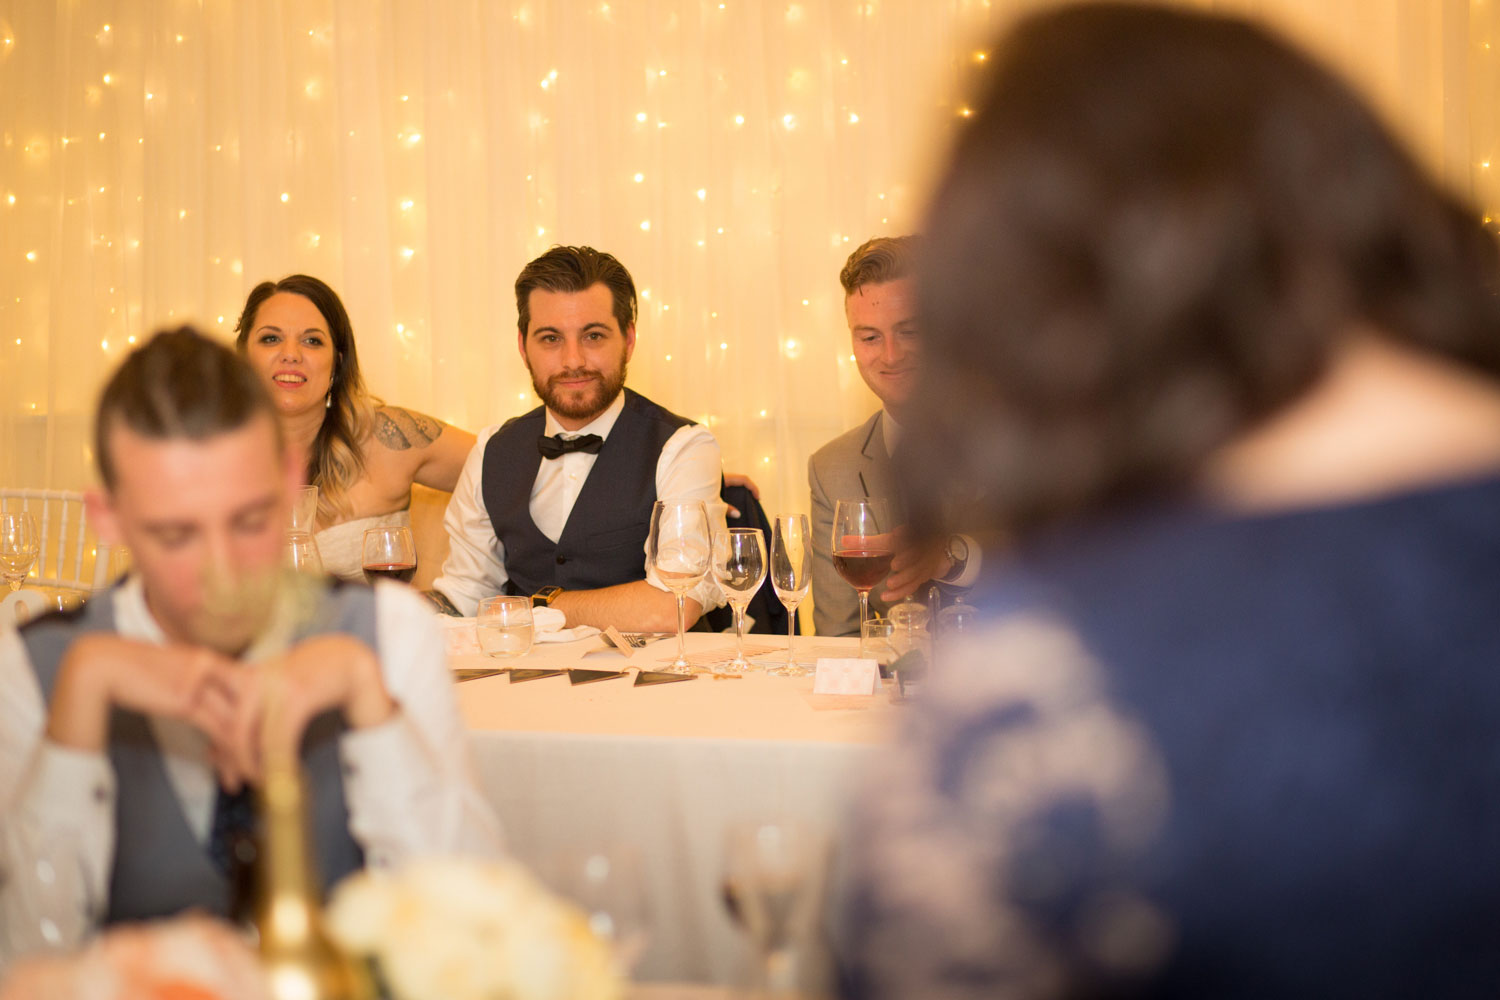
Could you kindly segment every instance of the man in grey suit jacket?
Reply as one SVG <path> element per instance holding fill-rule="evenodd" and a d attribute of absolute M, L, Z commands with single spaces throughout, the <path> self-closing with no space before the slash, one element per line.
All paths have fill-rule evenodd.
<path fill-rule="evenodd" d="M 809 463 L 814 558 L 812 578 L 815 628 L 818 635 L 857 635 L 859 631 L 859 595 L 835 570 L 832 558 L 832 526 L 837 499 L 886 498 L 900 522 L 901 501 L 889 458 L 899 442 L 901 414 L 914 389 L 921 355 L 912 272 L 917 237 L 878 237 L 863 244 L 849 257 L 840 274 L 854 357 L 864 381 L 880 400 L 883 408 L 861 425 L 829 442 L 811 456 Z M 978 573 L 979 555 L 976 544 L 966 536 L 954 535 L 938 546 L 898 548 L 889 576 L 870 592 L 870 614 L 878 614 L 931 581 L 962 587 L 972 584 Z"/>

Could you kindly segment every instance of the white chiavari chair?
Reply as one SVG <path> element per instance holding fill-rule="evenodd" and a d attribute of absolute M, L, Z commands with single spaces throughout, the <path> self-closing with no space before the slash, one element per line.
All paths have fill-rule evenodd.
<path fill-rule="evenodd" d="M 109 584 L 111 567 L 111 548 L 90 534 L 82 492 L 15 488 L 0 488 L 0 510 L 29 512 L 35 520 L 40 538 L 40 553 L 25 581 L 25 585 L 70 589 L 90 593 Z"/>

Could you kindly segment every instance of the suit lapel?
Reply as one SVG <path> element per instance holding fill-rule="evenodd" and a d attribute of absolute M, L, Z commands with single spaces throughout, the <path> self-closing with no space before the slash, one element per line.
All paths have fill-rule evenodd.
<path fill-rule="evenodd" d="M 859 478 L 866 497 L 884 498 L 894 503 L 896 499 L 894 478 L 890 458 L 886 450 L 883 429 L 884 411 L 880 410 L 870 421 L 862 448 L 859 466 Z"/>

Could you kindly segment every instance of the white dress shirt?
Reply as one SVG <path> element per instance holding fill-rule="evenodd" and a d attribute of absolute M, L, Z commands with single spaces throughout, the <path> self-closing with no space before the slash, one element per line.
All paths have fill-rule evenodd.
<path fill-rule="evenodd" d="M 364 849 L 367 866 L 388 866 L 411 856 L 438 853 L 500 854 L 500 826 L 476 785 L 440 634 L 427 603 L 406 587 L 381 581 L 375 591 L 377 644 L 384 681 L 399 710 L 387 723 L 341 735 L 340 752 L 351 835 Z M 15 627 L 0 627 L 0 872 L 18 877 L 41 857 L 60 871 L 59 891 L 39 893 L 26 877 L 0 878 L 0 926 L 33 928 L 50 919 L 66 943 L 76 942 L 90 930 L 86 909 L 96 915 L 104 911 L 114 847 L 115 775 L 107 753 L 82 752 L 53 744 L 45 738 L 46 708 L 25 648 Z M 154 717 L 150 720 L 163 755 L 168 777 L 195 837 L 207 844 L 217 786 L 204 735 L 188 723 Z M 116 633 L 124 637 L 165 645 L 167 638 L 149 612 L 139 578 L 130 579 L 114 592 Z M 247 670 L 272 647 L 296 612 L 288 600 L 244 658 Z M 0 971 L 8 961 L 6 935 L 0 934 Z"/>
<path fill-rule="evenodd" d="M 482 496 L 482 469 L 486 444 L 502 425 L 493 425 L 481 431 L 463 469 L 444 518 L 451 552 L 434 584 L 464 616 L 475 616 L 480 599 L 501 594 L 508 577 L 504 562 L 504 547 L 497 537 Z M 709 509 L 710 527 L 724 525 L 724 506 L 720 500 L 721 452 L 711 432 L 698 424 L 680 427 L 664 444 L 657 461 L 655 481 L 658 498 L 686 498 L 703 500 Z M 530 496 L 529 512 L 537 528 L 554 543 L 559 540 L 578 497 L 598 456 L 577 450 L 555 459 L 542 459 Z M 625 404 L 623 392 L 604 412 L 578 431 L 564 431 L 548 409 L 543 434 L 570 438 L 594 433 L 606 441 Z M 722 595 L 710 577 L 686 594 L 706 611 L 723 603 Z M 643 542 L 643 562 L 650 585 L 666 591 L 647 561 Z"/>

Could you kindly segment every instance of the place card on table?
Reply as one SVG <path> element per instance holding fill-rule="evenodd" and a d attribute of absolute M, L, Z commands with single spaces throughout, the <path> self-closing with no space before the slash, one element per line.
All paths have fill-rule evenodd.
<path fill-rule="evenodd" d="M 636 648 L 615 626 L 611 625 L 606 628 L 603 633 L 603 641 L 628 658 L 632 655 Z"/>
<path fill-rule="evenodd" d="M 876 659 L 844 658 L 818 658 L 816 665 L 813 693 L 819 695 L 876 695 L 879 691 L 879 668 Z"/>

